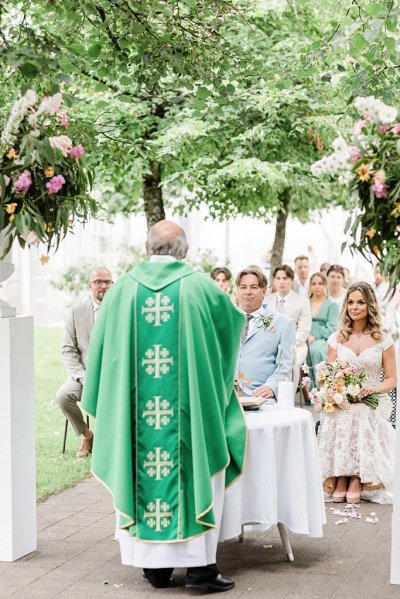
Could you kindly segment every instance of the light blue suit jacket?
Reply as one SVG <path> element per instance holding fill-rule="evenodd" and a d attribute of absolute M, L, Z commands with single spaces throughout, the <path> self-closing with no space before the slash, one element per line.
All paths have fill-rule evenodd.
<path fill-rule="evenodd" d="M 293 362 L 293 353 L 295 349 L 295 326 L 292 319 L 280 313 L 272 311 L 269 307 L 264 307 L 264 314 L 273 316 L 269 330 L 265 330 L 260 318 L 246 339 L 241 345 L 237 365 L 236 378 L 240 372 L 250 382 L 244 385 L 245 395 L 251 395 L 253 391 L 264 383 L 273 390 L 276 397 L 279 380 L 293 380 L 292 366 Z"/>

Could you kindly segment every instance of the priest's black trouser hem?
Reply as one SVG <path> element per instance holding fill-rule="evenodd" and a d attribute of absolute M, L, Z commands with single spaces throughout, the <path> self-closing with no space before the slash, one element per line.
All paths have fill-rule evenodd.
<path fill-rule="evenodd" d="M 190 579 L 190 582 L 201 584 L 214 578 L 219 574 L 219 570 L 216 564 L 210 564 L 210 565 L 199 567 L 191 567 L 187 568 L 186 579 Z M 158 588 L 164 588 L 168 587 L 173 570 L 173 568 L 160 568 L 156 569 L 148 568 L 143 568 L 144 576 L 153 587 Z"/>

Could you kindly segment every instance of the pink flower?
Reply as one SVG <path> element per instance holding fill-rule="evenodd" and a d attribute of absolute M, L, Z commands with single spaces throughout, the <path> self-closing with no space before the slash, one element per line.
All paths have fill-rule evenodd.
<path fill-rule="evenodd" d="M 348 150 L 349 154 L 354 163 L 358 162 L 359 159 L 360 161 L 361 156 L 360 152 L 358 148 L 354 146 L 352 146 L 348 148 Z"/>
<path fill-rule="evenodd" d="M 69 151 L 70 156 L 76 160 L 77 160 L 84 155 L 84 149 L 81 144 L 71 148 Z"/>
<path fill-rule="evenodd" d="M 14 184 L 14 187 L 17 192 L 23 195 L 24 195 L 28 192 L 30 187 L 32 183 L 31 174 L 28 170 L 26 170 L 22 172 L 22 173 L 17 179 Z"/>
<path fill-rule="evenodd" d="M 49 137 L 49 142 L 51 147 L 60 151 L 64 157 L 67 157 L 69 151 L 72 147 L 72 141 L 69 137 L 65 135 L 60 135 L 62 136 L 57 136 Z"/>
<path fill-rule="evenodd" d="M 59 114 L 62 126 L 66 129 L 69 127 L 69 121 L 67 116 L 64 112 L 60 112 Z"/>
<path fill-rule="evenodd" d="M 387 190 L 389 187 L 387 184 L 383 183 L 374 183 L 371 187 L 372 192 L 374 193 L 375 197 L 380 199 L 382 198 L 386 198 L 387 196 Z"/>
<path fill-rule="evenodd" d="M 40 239 L 36 233 L 36 232 L 31 230 L 27 233 L 26 234 L 21 236 L 25 241 L 27 243 L 28 247 L 32 245 L 38 245 L 40 241 Z"/>
<path fill-rule="evenodd" d="M 400 123 L 395 123 L 392 129 L 391 128 L 391 132 L 393 135 L 397 135 L 400 134 Z"/>
<path fill-rule="evenodd" d="M 387 126 L 386 124 L 382 124 L 381 126 L 380 124 L 379 131 L 381 134 L 385 134 L 387 130 Z"/>
<path fill-rule="evenodd" d="M 352 133 L 354 137 L 356 137 L 360 135 L 363 129 L 367 123 L 367 121 L 366 119 L 362 119 L 358 121 L 357 121 L 353 127 Z"/>
<path fill-rule="evenodd" d="M 58 175 L 51 178 L 49 182 L 46 183 L 46 187 L 49 192 L 53 194 L 58 193 L 64 184 L 65 183 L 65 179 L 62 175 Z"/>
<path fill-rule="evenodd" d="M 374 176 L 374 183 L 378 184 L 382 184 L 385 183 L 385 172 L 381 170 L 382 171 L 377 171 Z"/>

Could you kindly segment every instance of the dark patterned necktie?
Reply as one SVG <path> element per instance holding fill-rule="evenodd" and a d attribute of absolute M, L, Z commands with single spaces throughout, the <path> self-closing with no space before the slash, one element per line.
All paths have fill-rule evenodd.
<path fill-rule="evenodd" d="M 248 334 L 250 321 L 253 317 L 253 315 L 249 314 L 247 314 L 246 317 L 246 321 L 245 326 L 242 333 L 241 341 L 243 344 L 246 339 Z"/>

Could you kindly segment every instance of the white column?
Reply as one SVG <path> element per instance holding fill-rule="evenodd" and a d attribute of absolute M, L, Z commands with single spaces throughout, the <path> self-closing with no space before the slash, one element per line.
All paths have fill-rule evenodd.
<path fill-rule="evenodd" d="M 398 341 L 397 354 L 397 383 L 396 429 L 395 469 L 394 500 L 392 519 L 392 533 L 391 556 L 391 568 L 390 583 L 400 585 L 400 344 Z"/>
<path fill-rule="evenodd" d="M 33 352 L 33 318 L 29 316 L 11 318 L 0 318 L 0 561 L 14 561 L 37 549 L 36 508 L 35 441 L 34 379 Z"/>

